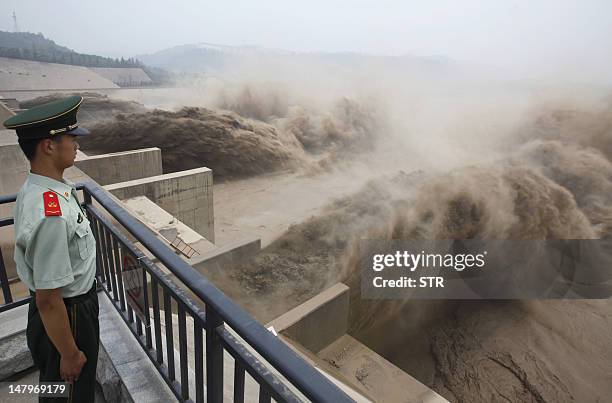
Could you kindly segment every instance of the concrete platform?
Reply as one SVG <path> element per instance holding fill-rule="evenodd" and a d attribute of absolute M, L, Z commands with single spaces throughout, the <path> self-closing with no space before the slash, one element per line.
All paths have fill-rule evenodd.
<path fill-rule="evenodd" d="M 145 196 L 140 196 L 123 200 L 124 207 L 148 227 L 159 234 L 164 241 L 171 243 L 178 236 L 190 247 L 194 249 L 195 253 L 191 258 L 181 255 L 190 264 L 200 260 L 200 256 L 204 255 L 216 249 L 216 246 L 201 235 L 164 210 Z M 154 260 L 156 259 L 151 255 Z"/>
<path fill-rule="evenodd" d="M 287 343 L 316 367 L 329 374 L 339 382 L 348 385 L 364 396 L 369 397 L 377 402 L 435 403 L 448 402 L 432 390 L 348 334 L 348 320 L 350 305 L 349 288 L 340 282 L 329 288 L 272 321 L 266 327 L 272 326 Z"/>
<path fill-rule="evenodd" d="M 448 403 L 448 401 L 426 386 L 388 361 L 378 354 L 360 342 L 349 335 L 345 334 L 317 354 L 318 358 L 332 366 L 355 386 L 359 386 L 370 396 L 375 396 L 377 402 L 436 403 Z"/>

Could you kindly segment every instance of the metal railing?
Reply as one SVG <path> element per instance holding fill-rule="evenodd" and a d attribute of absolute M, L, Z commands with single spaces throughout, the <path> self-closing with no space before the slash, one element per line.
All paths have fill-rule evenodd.
<path fill-rule="evenodd" d="M 84 206 L 96 240 L 97 250 L 97 277 L 107 295 L 176 397 L 181 401 L 223 402 L 224 350 L 234 358 L 233 402 L 243 402 L 245 395 L 245 374 L 248 373 L 259 386 L 259 402 L 291 402 L 304 401 L 295 392 L 295 388 L 308 399 L 317 402 L 353 402 L 347 395 L 259 323 L 156 237 L 154 233 L 125 210 L 99 186 L 91 182 L 77 187 L 84 195 Z M 194 294 L 204 303 L 204 309 L 181 287 L 174 283 L 162 269 L 150 260 L 116 224 L 120 225 L 155 257 Z M 0 276 L 5 304 L 0 306 L 0 312 L 29 302 L 30 296 L 14 302 L 0 253 Z M 194 378 L 195 397 L 190 390 L 187 321 L 189 315 L 193 320 Z M 0 197 L 0 204 L 15 202 L 15 196 Z M 0 227 L 14 224 L 11 218 L 0 219 Z M 260 356 L 284 378 L 279 377 L 255 355 Z M 173 326 L 175 319 L 178 323 L 178 337 L 175 341 Z"/>
<path fill-rule="evenodd" d="M 4 304 L 0 305 L 0 313 L 28 303 L 31 297 L 24 298 L 18 301 L 14 301 L 9 282 L 4 261 L 4 257 L 1 248 L 0 251 L 0 286 L 3 294 Z M 12 217 L 0 217 L 0 228 L 7 227 L 13 225 L 14 221 Z M 15 202 L 16 198 L 16 195 L 0 196 L 0 206 L 6 204 Z"/>

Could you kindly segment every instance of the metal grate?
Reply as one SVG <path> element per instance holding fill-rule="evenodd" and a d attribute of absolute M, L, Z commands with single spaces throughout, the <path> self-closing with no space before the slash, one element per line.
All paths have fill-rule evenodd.
<path fill-rule="evenodd" d="M 177 235 L 174 239 L 170 244 L 175 250 L 179 252 L 185 256 L 189 259 L 195 254 L 199 254 L 196 250 L 189 245 L 182 239 Z"/>

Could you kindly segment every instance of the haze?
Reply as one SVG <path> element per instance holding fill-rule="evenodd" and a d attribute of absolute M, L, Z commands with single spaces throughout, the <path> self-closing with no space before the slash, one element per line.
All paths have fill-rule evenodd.
<path fill-rule="evenodd" d="M 32 0 L 3 0 L 0 9 L 0 30 L 13 31 L 12 12 L 16 12 L 20 31 L 39 32 L 74 51 L 117 57 L 151 53 L 173 46 L 202 42 L 237 46 L 251 45 L 295 51 L 352 52 L 385 55 L 437 56 L 499 69 L 517 77 L 544 77 L 581 82 L 612 84 L 612 2 L 603 0 L 463 1 L 442 0 L 426 2 L 418 1 L 367 1 L 359 0 L 291 2 L 277 0 L 206 2 L 191 0 L 172 2 L 158 0 L 86 2 L 71 0 L 44 2 Z"/>

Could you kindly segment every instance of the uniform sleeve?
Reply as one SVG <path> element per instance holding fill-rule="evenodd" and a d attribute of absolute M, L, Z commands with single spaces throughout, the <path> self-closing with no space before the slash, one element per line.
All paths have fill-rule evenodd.
<path fill-rule="evenodd" d="M 45 217 L 34 230 L 28 243 L 26 253 L 27 259 L 30 263 L 33 271 L 33 281 L 35 289 L 53 289 L 62 287 L 73 282 L 74 280 L 68 245 L 67 224 L 63 218 L 51 216 L 52 217 Z"/>

